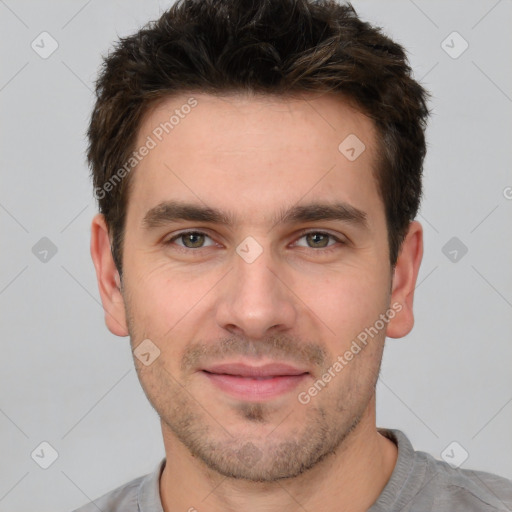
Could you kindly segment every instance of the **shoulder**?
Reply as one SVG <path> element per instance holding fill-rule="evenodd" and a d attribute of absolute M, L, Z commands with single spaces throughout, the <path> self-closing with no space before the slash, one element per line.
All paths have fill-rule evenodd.
<path fill-rule="evenodd" d="M 165 458 L 162 459 L 151 473 L 136 478 L 120 486 L 73 511 L 74 512 L 97 512 L 100 510 L 103 512 L 139 512 L 140 509 L 158 511 L 162 511 L 159 490 L 159 479 L 162 470 L 165 464 Z"/>
<path fill-rule="evenodd" d="M 144 477 L 142 476 L 122 485 L 94 500 L 73 511 L 74 512 L 98 512 L 98 510 L 105 512 L 119 512 L 124 511 L 129 512 L 138 510 L 137 501 L 137 491 Z"/>
<path fill-rule="evenodd" d="M 415 451 L 406 434 L 396 429 L 379 429 L 380 433 L 398 445 L 398 459 L 391 478 L 371 511 L 378 512 L 391 510 L 405 512 L 417 511 L 456 512 L 512 512 L 512 480 L 487 472 L 455 467 L 444 461 L 434 458 L 431 454 L 421 451 Z"/>
<path fill-rule="evenodd" d="M 452 467 L 446 462 L 437 460 L 429 455 L 434 479 L 433 485 L 435 492 L 434 509 L 469 512 L 474 511 L 482 512 L 487 511 L 512 511 L 512 481 L 503 477 L 486 472 Z"/>

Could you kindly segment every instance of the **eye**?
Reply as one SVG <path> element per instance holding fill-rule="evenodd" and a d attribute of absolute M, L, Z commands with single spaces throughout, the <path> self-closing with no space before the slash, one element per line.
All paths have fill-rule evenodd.
<path fill-rule="evenodd" d="M 199 249 L 215 245 L 215 242 L 205 233 L 198 231 L 189 231 L 179 233 L 166 241 L 164 245 L 174 245 L 186 249 Z M 329 250 L 332 246 L 345 243 L 341 239 L 329 233 L 320 231 L 311 231 L 303 233 L 294 245 L 302 247 L 317 249 L 324 249 Z M 300 243 L 302 239 L 306 243 Z"/>
<path fill-rule="evenodd" d="M 317 231 L 312 231 L 303 234 L 298 240 L 295 244 L 299 246 L 318 249 L 329 248 L 337 243 L 341 243 L 344 244 L 342 240 L 329 233 Z M 304 238 L 306 245 L 305 245 L 298 242 Z"/>
<path fill-rule="evenodd" d="M 189 231 L 187 232 L 183 232 L 179 234 L 174 236 L 165 242 L 167 246 L 168 245 L 172 244 L 176 241 L 182 242 L 177 244 L 178 246 L 183 247 L 189 249 L 197 249 L 209 246 L 214 245 L 213 241 L 209 236 L 204 233 L 196 231 Z M 206 244 L 204 243 L 208 239 L 212 243 Z"/>

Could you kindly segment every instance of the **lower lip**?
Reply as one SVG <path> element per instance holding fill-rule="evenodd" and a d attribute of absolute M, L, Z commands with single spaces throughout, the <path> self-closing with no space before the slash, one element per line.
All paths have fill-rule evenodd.
<path fill-rule="evenodd" d="M 291 391 L 295 388 L 306 378 L 308 374 L 278 376 L 262 379 L 258 379 L 224 374 L 202 373 L 217 387 L 224 392 L 238 399 L 253 401 L 260 401 L 277 397 Z"/>

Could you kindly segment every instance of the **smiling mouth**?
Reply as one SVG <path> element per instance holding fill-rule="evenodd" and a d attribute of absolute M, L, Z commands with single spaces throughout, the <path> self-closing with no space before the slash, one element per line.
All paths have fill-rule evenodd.
<path fill-rule="evenodd" d="M 309 375 L 309 371 L 283 363 L 272 363 L 261 366 L 253 366 L 241 363 L 230 363 L 217 365 L 201 370 L 206 378 L 220 391 L 240 400 L 251 401 L 258 401 L 269 400 L 285 394 L 291 391 Z"/>

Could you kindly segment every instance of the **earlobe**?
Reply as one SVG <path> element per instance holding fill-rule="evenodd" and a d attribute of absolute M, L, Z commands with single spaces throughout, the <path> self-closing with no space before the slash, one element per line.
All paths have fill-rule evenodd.
<path fill-rule="evenodd" d="M 387 329 L 387 336 L 393 338 L 399 338 L 405 336 L 412 330 L 414 323 L 413 305 L 414 293 L 418 274 L 423 254 L 423 232 L 421 224 L 417 220 L 410 223 L 408 232 L 402 244 L 401 250 L 394 271 L 392 284 L 391 305 L 397 303 L 401 305 L 401 310 L 389 323 Z"/>
<path fill-rule="evenodd" d="M 109 330 L 114 334 L 118 336 L 127 336 L 129 333 L 127 327 L 124 300 L 121 291 L 121 284 L 120 277 L 112 256 L 108 229 L 103 215 L 97 214 L 93 219 L 91 227 L 91 242 L 90 246 L 91 254 L 95 268 L 98 285 L 99 290 L 105 314 L 105 322 Z"/>

